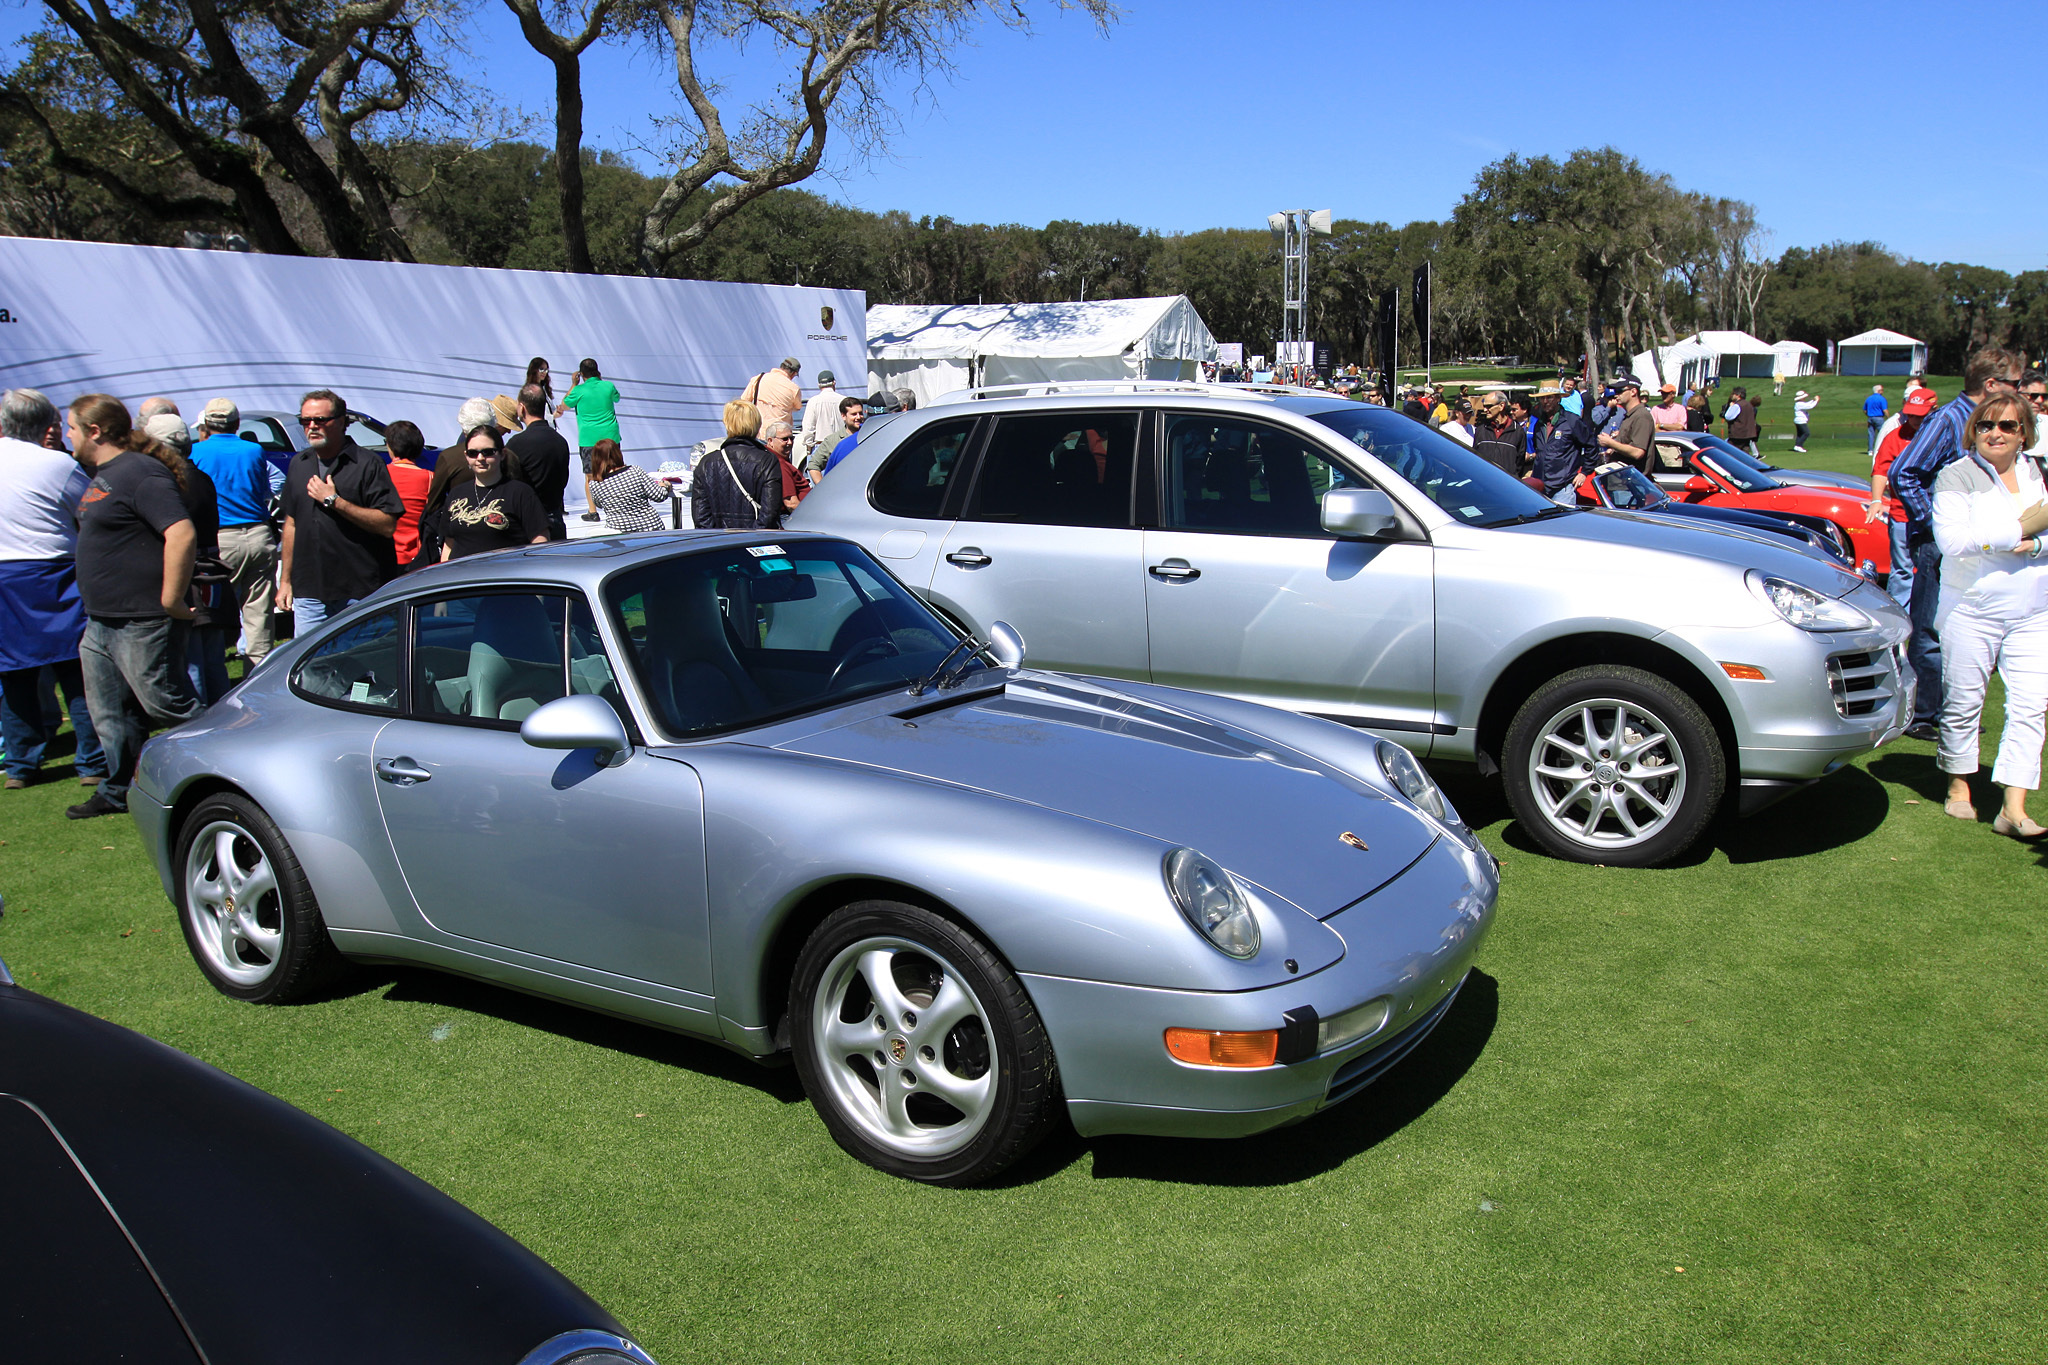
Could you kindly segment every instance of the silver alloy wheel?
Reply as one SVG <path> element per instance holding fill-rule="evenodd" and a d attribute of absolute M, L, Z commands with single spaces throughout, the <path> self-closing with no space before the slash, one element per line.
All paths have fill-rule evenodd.
<path fill-rule="evenodd" d="M 1545 722 L 1529 756 L 1530 788 L 1546 820 L 1568 839 L 1590 848 L 1628 848 L 1655 837 L 1675 819 L 1683 802 L 1687 780 L 1683 752 L 1667 725 L 1646 707 L 1612 698 L 1598 698 L 1565 706 Z"/>
<path fill-rule="evenodd" d="M 189 845 L 185 871 L 185 910 L 194 940 L 215 972 L 241 986 L 259 985 L 275 971 L 283 950 L 283 902 L 277 877 L 261 845 L 247 829 L 232 820 L 215 820 L 203 827 Z"/>
<path fill-rule="evenodd" d="M 984 1007 L 957 968 L 925 946 L 897 937 L 868 937 L 846 947 L 833 958 L 820 979 L 811 1021 L 820 1067 L 836 1108 L 871 1140 L 904 1156 L 930 1158 L 961 1150 L 979 1134 L 993 1112 L 996 1097 L 997 1061 Z"/>

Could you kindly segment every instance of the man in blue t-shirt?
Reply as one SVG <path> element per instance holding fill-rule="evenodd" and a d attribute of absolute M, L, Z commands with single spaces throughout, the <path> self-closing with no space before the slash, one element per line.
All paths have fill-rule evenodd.
<path fill-rule="evenodd" d="M 857 445 L 857 434 L 864 422 L 866 414 L 864 399 L 850 396 L 840 402 L 840 417 L 849 434 L 835 446 L 823 467 L 823 472 L 828 472 L 838 463 L 853 452 Z"/>
<path fill-rule="evenodd" d="M 1874 385 L 1872 394 L 1864 400 L 1863 405 L 1867 420 L 1868 446 L 1867 453 L 1874 454 L 1883 427 L 1888 417 L 1888 403 L 1884 396 L 1883 384 Z"/>
<path fill-rule="evenodd" d="M 188 458 L 214 482 L 220 518 L 219 548 L 221 559 L 229 567 L 233 589 L 241 605 L 243 653 L 253 668 L 272 648 L 272 616 L 278 537 L 268 513 L 271 492 L 270 469 L 261 446 L 238 435 L 239 408 L 231 399 L 219 396 L 206 404 L 199 423 L 205 439 L 194 442 Z"/>

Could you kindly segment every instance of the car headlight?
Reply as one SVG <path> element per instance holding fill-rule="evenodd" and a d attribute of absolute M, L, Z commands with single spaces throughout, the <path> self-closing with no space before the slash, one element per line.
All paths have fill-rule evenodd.
<path fill-rule="evenodd" d="M 1754 569 L 1745 574 L 1749 586 L 1788 623 L 1808 631 L 1834 631 L 1866 628 L 1871 624 L 1870 618 L 1857 608 L 1790 581 L 1763 575 Z"/>
<path fill-rule="evenodd" d="M 1248 959 L 1258 954 L 1262 936 L 1249 902 L 1229 874 L 1213 860 L 1187 847 L 1170 850 L 1164 861 L 1164 878 L 1170 895 L 1185 918 L 1219 950 L 1235 958 Z"/>
<path fill-rule="evenodd" d="M 1439 821 L 1455 821 L 1456 817 L 1440 790 L 1412 754 L 1400 745 L 1382 740 L 1378 747 L 1379 762 L 1384 773 L 1397 790 L 1412 803 Z"/>

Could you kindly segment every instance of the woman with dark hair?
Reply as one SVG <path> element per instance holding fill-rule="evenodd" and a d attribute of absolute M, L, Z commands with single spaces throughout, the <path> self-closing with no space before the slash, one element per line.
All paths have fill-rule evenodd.
<path fill-rule="evenodd" d="M 1707 395 L 1704 390 L 1695 390 L 1685 403 L 1685 429 L 1689 432 L 1707 432 L 1710 428 L 1711 414 L 1708 404 Z"/>
<path fill-rule="evenodd" d="M 722 415 L 728 439 L 717 449 L 701 456 L 693 473 L 691 500 L 693 524 L 700 529 L 771 529 L 781 525 L 782 508 L 780 462 L 756 438 L 761 426 L 760 409 L 752 402 L 737 398 L 726 404 Z"/>
<path fill-rule="evenodd" d="M 441 559 L 445 561 L 491 551 L 547 541 L 546 513 L 530 486 L 505 476 L 503 438 L 495 426 L 477 426 L 464 433 L 460 449 L 470 473 L 470 482 L 448 494 L 443 509 Z"/>
<path fill-rule="evenodd" d="M 2022 455 L 2033 434 L 2033 412 L 2017 394 L 2009 391 L 1988 395 L 1967 419 L 1961 438 L 1963 456 L 1942 467 L 1933 482 L 1932 530 L 1941 555 L 1935 627 L 1941 637 L 1944 692 L 1939 722 L 1939 768 L 1950 775 L 1945 813 L 1975 822 L 1969 777 L 1978 771 L 1982 714 L 1990 675 L 1996 670 L 2005 682 L 2005 721 L 1991 780 L 2004 788 L 2002 806 L 1992 825 L 1997 833 L 2030 840 L 2048 833 L 2027 814 L 2025 798 L 2040 782 L 2045 715 L 2048 711 L 2048 534 L 2048 488 L 2038 467 Z"/>
<path fill-rule="evenodd" d="M 424 450 L 424 437 L 417 425 L 400 419 L 389 424 L 384 433 L 390 463 L 387 470 L 404 507 L 394 531 L 394 545 L 397 562 L 403 570 L 420 564 L 420 520 L 432 487 L 433 472 L 418 465 L 417 460 Z"/>
<path fill-rule="evenodd" d="M 638 467 L 625 462 L 618 443 L 601 439 L 593 448 L 587 497 L 591 506 L 601 511 L 606 529 L 617 532 L 665 530 L 665 519 L 655 511 L 655 505 L 669 503 L 674 496 L 668 486 L 653 479 Z"/>
<path fill-rule="evenodd" d="M 521 387 L 535 386 L 541 389 L 545 402 L 552 406 L 554 396 L 551 380 L 551 370 L 549 362 L 543 357 L 537 357 L 531 359 L 526 369 L 525 376 Z"/>

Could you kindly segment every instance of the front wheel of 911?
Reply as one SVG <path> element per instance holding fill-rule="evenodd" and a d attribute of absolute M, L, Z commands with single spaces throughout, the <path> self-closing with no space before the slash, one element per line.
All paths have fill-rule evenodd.
<path fill-rule="evenodd" d="M 1507 731 L 1502 766 L 1509 803 L 1524 829 L 1551 854 L 1572 861 L 1634 867 L 1656 866 L 1679 856 L 1701 836 L 1719 806 L 1726 788 L 1726 759 L 1712 722 L 1694 699 L 1668 680 L 1636 668 L 1595 665 L 1553 677 L 1523 704 Z"/>
<path fill-rule="evenodd" d="M 329 936 L 305 874 L 277 826 L 260 807 L 239 795 L 221 794 L 200 802 L 181 827 L 177 859 L 180 920 L 187 944 L 202 972 L 224 995 L 259 1003 L 285 1003 L 311 993 L 341 970 L 343 961 Z"/>
<path fill-rule="evenodd" d="M 988 1180 L 1040 1142 L 1059 1108 L 1056 1063 L 1039 1016 L 1013 972 L 972 934 L 929 910 L 895 902 L 869 901 L 846 906 L 829 917 L 807 941 L 795 967 L 791 1005 L 793 1051 L 804 1087 L 836 1141 L 850 1154 L 888 1173 L 936 1185 L 969 1185 Z"/>

